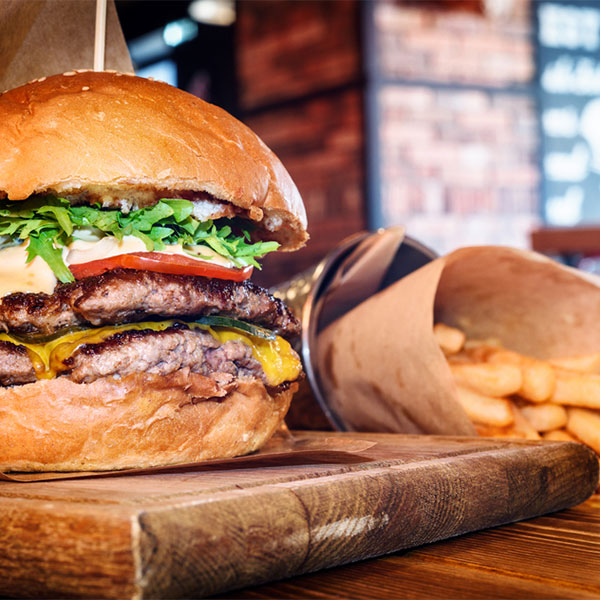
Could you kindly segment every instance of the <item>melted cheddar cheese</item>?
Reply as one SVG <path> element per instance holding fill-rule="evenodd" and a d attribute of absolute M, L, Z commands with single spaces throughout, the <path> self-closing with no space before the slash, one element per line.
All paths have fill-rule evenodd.
<path fill-rule="evenodd" d="M 234 329 L 224 328 L 211 328 L 210 332 L 216 339 L 223 343 L 230 340 L 238 340 L 244 342 L 252 348 L 253 355 L 261 364 L 269 384 L 275 386 L 287 381 L 294 381 L 300 375 L 301 369 L 300 361 L 288 342 L 279 336 L 274 340 L 268 340 L 247 334 Z"/>
<path fill-rule="evenodd" d="M 141 330 L 163 331 L 174 325 L 176 321 L 149 322 L 105 327 L 67 333 L 51 341 L 44 343 L 30 343 L 19 340 L 6 333 L 0 334 L 0 341 L 6 341 L 26 348 L 38 379 L 52 379 L 67 368 L 64 363 L 81 345 L 99 343 L 118 332 Z M 299 359 L 286 340 L 278 336 L 273 340 L 267 340 L 231 328 L 213 327 L 196 323 L 185 323 L 192 329 L 202 329 L 210 333 L 214 338 L 222 343 L 229 341 L 240 341 L 251 347 L 254 358 L 259 361 L 265 373 L 267 383 L 273 387 L 288 381 L 293 381 L 300 375 L 301 367 Z"/>

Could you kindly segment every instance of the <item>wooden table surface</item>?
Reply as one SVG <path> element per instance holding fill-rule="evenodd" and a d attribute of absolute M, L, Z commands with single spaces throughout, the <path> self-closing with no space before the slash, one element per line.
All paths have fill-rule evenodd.
<path fill-rule="evenodd" d="M 436 599 L 459 598 L 463 599 L 498 598 L 600 598 L 600 495 L 596 495 L 579 506 L 553 514 L 470 534 L 370 560 L 225 594 L 219 598 L 379 598 Z"/>

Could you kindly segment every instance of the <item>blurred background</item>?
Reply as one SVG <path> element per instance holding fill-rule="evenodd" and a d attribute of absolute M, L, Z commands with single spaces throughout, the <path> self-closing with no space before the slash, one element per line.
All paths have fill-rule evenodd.
<path fill-rule="evenodd" d="M 408 233 L 441 254 L 466 245 L 499 244 L 540 250 L 565 262 L 592 271 L 600 271 L 600 101 L 600 0 L 273 0 L 116 0 L 116 7 L 137 73 L 166 81 L 225 108 L 254 129 L 279 156 L 297 184 L 307 208 L 311 240 L 303 251 L 265 258 L 265 269 L 253 278 L 266 286 L 281 282 L 317 262 L 344 237 L 361 230 L 403 224 Z"/>

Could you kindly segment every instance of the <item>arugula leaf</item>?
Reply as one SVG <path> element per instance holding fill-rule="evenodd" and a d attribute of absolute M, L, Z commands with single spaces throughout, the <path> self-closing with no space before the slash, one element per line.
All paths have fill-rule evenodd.
<path fill-rule="evenodd" d="M 40 219 L 29 219 L 21 229 L 20 228 L 19 235 L 20 239 L 25 239 L 30 236 L 32 232 L 36 231 L 40 231 L 43 229 L 43 225 L 51 225 L 51 221 L 47 221 Z"/>
<path fill-rule="evenodd" d="M 202 222 L 193 217 L 193 202 L 183 199 L 162 199 L 153 206 L 132 211 L 126 214 L 118 210 L 104 209 L 99 205 L 89 206 L 72 206 L 66 199 L 52 196 L 35 196 L 17 205 L 8 201 L 0 201 L 0 236 L 6 236 L 10 244 L 29 238 L 28 262 L 38 255 L 45 260 L 61 282 L 73 281 L 72 275 L 62 259 L 62 248 L 80 237 L 91 237 L 113 236 L 120 240 L 127 235 L 135 236 L 144 241 L 147 251 L 161 251 L 166 245 L 181 244 L 185 252 L 193 256 L 210 260 L 210 254 L 202 253 L 202 248 L 210 248 L 240 268 L 251 265 L 260 268 L 256 259 L 279 248 L 278 242 L 252 242 L 248 228 L 238 219 L 221 219 L 216 222 L 209 220 Z"/>
<path fill-rule="evenodd" d="M 7 236 L 12 236 L 19 229 L 20 225 L 18 221 L 1 221 L 0 230 L 0 235 Z"/>
<path fill-rule="evenodd" d="M 54 235 L 58 234 L 58 230 L 51 230 L 47 229 L 35 235 L 30 236 L 27 251 L 28 254 L 27 263 L 31 262 L 35 256 L 40 256 L 51 268 L 60 282 L 65 283 L 74 281 L 74 277 L 68 267 L 64 263 L 61 250 L 55 247 L 53 243 L 53 239 Z"/>
<path fill-rule="evenodd" d="M 164 199 L 160 202 L 162 202 L 168 206 L 173 210 L 173 216 L 177 223 L 181 223 L 182 222 L 192 215 L 193 210 L 193 206 L 191 202 L 186 200 L 180 199 Z"/>
<path fill-rule="evenodd" d="M 51 213 L 56 219 L 60 226 L 67 235 L 71 236 L 73 232 L 73 224 L 70 218 L 67 208 L 58 206 L 44 206 L 37 211 L 38 213 L 45 214 Z"/>
<path fill-rule="evenodd" d="M 127 224 L 140 231 L 150 231 L 154 225 L 163 220 L 167 220 L 174 215 L 174 210 L 165 203 L 161 201 L 152 207 L 133 211 L 127 215 L 121 215 L 119 219 L 122 225 Z"/>
<path fill-rule="evenodd" d="M 164 248 L 164 244 L 160 243 L 161 242 L 156 242 L 145 233 L 141 231 L 137 230 L 133 230 L 127 235 L 132 235 L 141 239 L 144 243 L 148 252 L 151 252 L 155 250 L 159 251 Z"/>

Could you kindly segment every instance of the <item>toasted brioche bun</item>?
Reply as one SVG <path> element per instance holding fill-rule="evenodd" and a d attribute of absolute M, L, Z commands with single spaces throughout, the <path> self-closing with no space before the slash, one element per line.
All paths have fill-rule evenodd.
<path fill-rule="evenodd" d="M 296 187 L 280 161 L 250 129 L 221 109 L 164 83 L 117 73 L 83 71 L 44 78 L 0 94 L 0 196 L 19 201 L 44 192 L 70 196 L 91 190 L 94 196 L 141 196 L 145 190 L 171 195 L 188 192 L 205 192 L 215 199 L 235 206 L 241 214 L 257 222 L 260 238 L 279 241 L 283 250 L 295 250 L 307 241 L 305 209 Z"/>
<path fill-rule="evenodd" d="M 163 377 L 144 374 L 135 375 L 119 380 L 104 378 L 89 384 L 78 384 L 63 378 L 51 379 L 16 387 L 0 389 L 0 471 L 101 471 L 187 463 L 247 454 L 261 447 L 282 423 L 297 384 L 292 384 L 271 394 L 259 380 L 239 381 L 226 389 L 219 389 L 210 378 L 181 371 L 171 376 Z"/>

